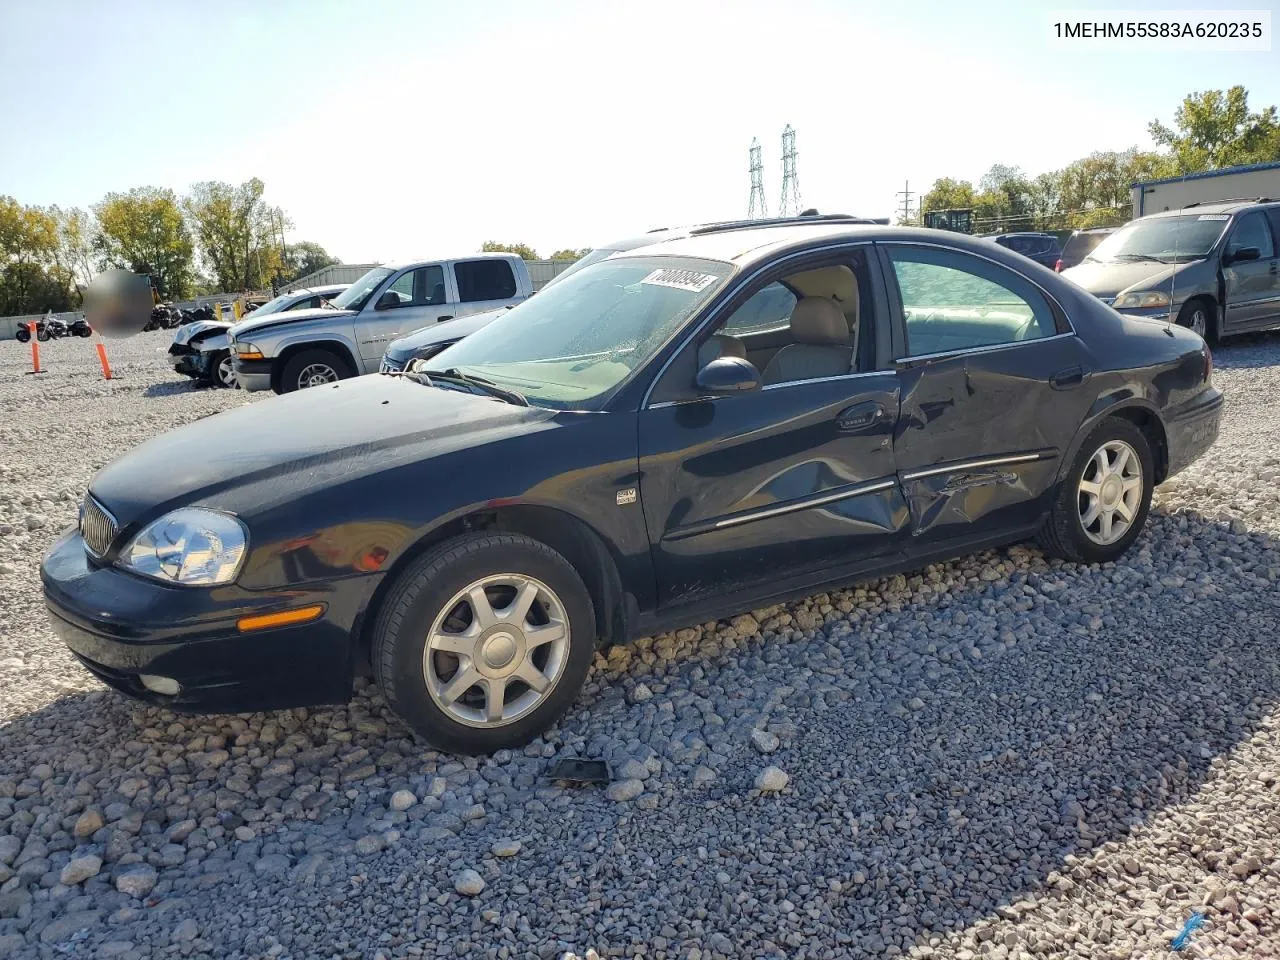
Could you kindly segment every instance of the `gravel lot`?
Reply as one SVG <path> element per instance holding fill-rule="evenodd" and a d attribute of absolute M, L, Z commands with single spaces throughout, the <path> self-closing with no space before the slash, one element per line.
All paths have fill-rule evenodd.
<path fill-rule="evenodd" d="M 1020 546 L 605 651 L 566 722 L 523 752 L 462 761 L 418 746 L 368 690 L 346 708 L 193 719 L 139 706 L 98 686 L 48 631 L 38 591 L 37 558 L 68 522 L 94 469 L 156 432 L 249 401 L 242 393 L 194 389 L 165 366 L 166 331 L 109 345 L 120 381 L 103 382 L 89 340 L 42 344 L 48 374 L 24 377 L 27 347 L 0 345 L 0 957 L 557 957 L 565 953 L 655 957 L 1156 957 L 1197 910 L 1206 917 L 1185 957 L 1280 956 L 1280 492 L 1280 337 L 1249 339 L 1216 351 L 1216 380 L 1229 396 L 1223 436 L 1210 455 L 1160 491 L 1147 533 L 1121 564 L 1100 568 L 1067 567 Z M 542 779 L 551 757 L 604 754 L 626 780 L 603 790 L 561 788 Z"/>

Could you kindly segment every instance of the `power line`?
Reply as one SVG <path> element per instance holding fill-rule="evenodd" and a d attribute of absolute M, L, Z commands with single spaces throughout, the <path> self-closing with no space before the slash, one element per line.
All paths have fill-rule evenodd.
<path fill-rule="evenodd" d="M 782 162 L 783 174 L 781 198 L 778 213 L 779 217 L 798 216 L 802 210 L 796 165 L 795 132 L 789 123 L 782 132 Z"/>
<path fill-rule="evenodd" d="M 763 184 L 763 169 L 761 157 L 761 149 L 758 138 L 753 138 L 749 150 L 749 168 L 751 187 L 748 214 L 748 219 L 767 218 L 768 214 Z"/>

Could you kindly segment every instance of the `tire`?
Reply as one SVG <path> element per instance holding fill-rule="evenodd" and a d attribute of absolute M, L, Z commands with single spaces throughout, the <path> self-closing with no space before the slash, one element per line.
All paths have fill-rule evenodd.
<path fill-rule="evenodd" d="M 304 350 L 290 358 L 285 365 L 279 383 L 278 392 L 283 394 L 308 387 L 330 383 L 353 376 L 354 372 L 344 358 L 330 350 L 316 348 Z"/>
<path fill-rule="evenodd" d="M 393 711 L 418 735 L 441 750 L 476 755 L 524 745 L 563 715 L 573 703 L 586 677 L 596 646 L 596 620 L 591 597 L 578 573 L 566 559 L 546 545 L 520 534 L 478 534 L 460 535 L 433 548 L 402 572 L 383 603 L 372 634 L 371 657 L 376 682 Z M 477 585 L 492 617 L 476 618 L 471 597 Z M 527 615 L 511 612 L 524 590 L 534 591 Z M 540 692 L 519 677 L 530 676 L 530 665 L 548 686 Z M 473 682 L 450 691 L 463 670 Z M 536 645 L 528 642 L 541 631 L 548 631 Z M 493 683 L 501 681 L 503 694 L 496 697 Z"/>
<path fill-rule="evenodd" d="M 37 340 L 40 342 L 48 342 L 50 339 L 50 335 L 48 331 L 42 328 L 37 328 Z"/>
<path fill-rule="evenodd" d="M 1194 298 L 1186 303 L 1181 309 L 1177 318 L 1176 323 L 1195 332 L 1209 343 L 1216 343 L 1218 338 L 1216 312 L 1211 302 L 1201 298 Z"/>
<path fill-rule="evenodd" d="M 230 389 L 235 389 L 238 385 L 233 360 L 228 351 L 223 351 L 214 355 L 210 363 L 211 376 L 208 381 L 215 387 Z"/>
<path fill-rule="evenodd" d="M 1151 447 L 1145 435 L 1130 421 L 1109 417 L 1096 427 L 1084 441 L 1069 472 L 1060 485 L 1048 518 L 1037 538 L 1045 552 L 1055 557 L 1080 563 L 1103 563 L 1113 561 L 1125 553 L 1140 534 L 1148 515 L 1154 486 L 1155 468 Z M 1119 487 L 1104 482 L 1094 484 L 1102 464 L 1094 458 L 1105 456 L 1109 467 L 1115 468 L 1120 461 L 1119 453 L 1125 446 L 1129 449 Z M 1129 487 L 1132 457 L 1137 461 L 1137 486 Z M 1105 526 L 1108 499 L 1114 504 L 1110 524 Z M 1098 507 L 1094 519 L 1084 524 L 1096 499 Z M 1086 492 L 1085 483 L 1101 487 L 1097 494 Z M 1130 519 L 1124 520 L 1124 512 L 1130 513 Z M 1125 523 L 1123 531 L 1116 528 Z"/>
<path fill-rule="evenodd" d="M 15 333 L 15 337 L 19 343 L 28 343 L 31 339 L 31 335 L 30 330 L 24 327 L 20 327 Z"/>

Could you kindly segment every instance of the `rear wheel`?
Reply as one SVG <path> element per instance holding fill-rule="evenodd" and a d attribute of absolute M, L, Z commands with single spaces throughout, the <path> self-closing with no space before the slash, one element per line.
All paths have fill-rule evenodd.
<path fill-rule="evenodd" d="M 591 598 L 579 575 L 564 557 L 539 541 L 515 534 L 473 534 L 452 539 L 432 549 L 404 571 L 386 598 L 374 627 L 371 652 L 375 678 L 391 708 L 420 736 L 443 750 L 481 754 L 526 743 L 560 717 L 573 702 L 585 678 L 595 647 L 595 617 Z"/>
<path fill-rule="evenodd" d="M 281 375 L 279 393 L 286 393 L 301 389 L 328 384 L 353 376 L 354 372 L 344 358 L 331 351 L 323 349 L 308 349 L 296 354 L 288 360 Z"/>
<path fill-rule="evenodd" d="M 15 334 L 16 339 L 21 343 L 25 343 L 29 342 L 31 338 L 31 334 L 29 329 L 25 327 L 19 327 Z"/>
<path fill-rule="evenodd" d="M 1051 555 L 1081 563 L 1101 563 L 1115 560 L 1125 552 L 1140 533 L 1148 515 L 1154 484 L 1155 467 L 1150 445 L 1142 432 L 1128 420 L 1113 418 L 1102 422 L 1086 439 L 1069 473 L 1060 487 L 1049 517 L 1038 538 L 1041 545 Z"/>

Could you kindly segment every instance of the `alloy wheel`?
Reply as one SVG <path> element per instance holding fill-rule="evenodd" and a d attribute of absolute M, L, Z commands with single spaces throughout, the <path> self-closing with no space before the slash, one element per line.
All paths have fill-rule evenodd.
<path fill-rule="evenodd" d="M 437 616 L 429 632 L 423 654 L 423 667 L 427 689 L 434 703 L 456 721 L 469 726 L 489 728 L 507 725 L 527 715 L 546 699 L 558 683 L 570 655 L 570 631 L 568 618 L 561 600 L 544 582 L 522 574 L 503 573 L 485 577 L 458 591 Z"/>
<path fill-rule="evenodd" d="M 303 368 L 298 377 L 297 387 L 301 389 L 336 382 L 340 379 L 338 372 L 330 365 L 323 363 L 312 363 Z"/>
<path fill-rule="evenodd" d="M 1196 306 L 1192 312 L 1188 319 L 1188 328 L 1203 338 L 1207 336 L 1207 314 L 1204 306 Z"/>
<path fill-rule="evenodd" d="M 215 375 L 219 384 L 224 387 L 234 389 L 238 385 L 233 358 L 229 355 L 222 358 L 219 362 L 215 371 Z"/>
<path fill-rule="evenodd" d="M 1098 545 L 1109 546 L 1124 537 L 1137 517 L 1142 503 L 1143 485 L 1141 460 L 1133 447 L 1123 440 L 1110 440 L 1102 445 L 1091 457 L 1082 474 L 1078 489 L 1079 520 L 1087 537 Z"/>

